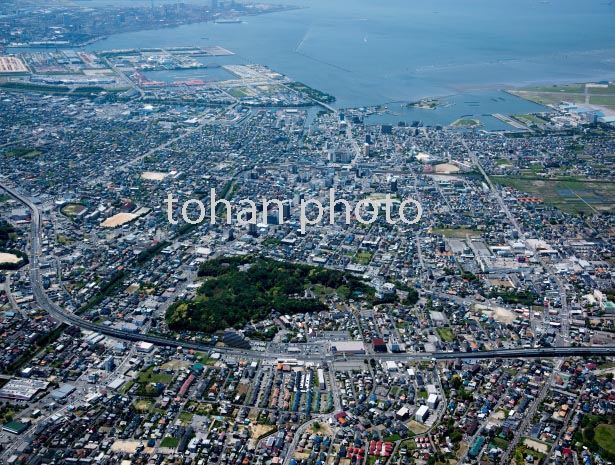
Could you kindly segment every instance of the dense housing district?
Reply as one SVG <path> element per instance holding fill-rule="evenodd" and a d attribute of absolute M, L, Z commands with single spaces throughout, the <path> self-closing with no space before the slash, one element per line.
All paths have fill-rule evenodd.
<path fill-rule="evenodd" d="M 206 66 L 198 57 L 231 55 L 225 48 L 179 48 L 98 53 L 42 52 L 2 58 L 4 82 L 0 95 L 0 306 L 1 459 L 5 464 L 392 465 L 431 464 L 605 464 L 615 458 L 614 320 L 615 131 L 605 113 L 561 101 L 539 114 L 517 115 L 509 132 L 425 126 L 418 121 L 389 125 L 367 124 L 367 117 L 383 108 L 336 110 L 331 97 L 259 65 L 225 65 L 230 77 L 215 83 L 198 81 L 161 83 L 147 77 L 148 71 Z M 333 220 L 300 228 L 301 200 L 314 199 L 330 207 L 330 192 L 353 205 L 369 199 L 364 210 L 349 212 L 333 207 Z M 387 223 L 382 200 L 389 195 L 396 215 L 402 200 L 412 197 L 422 205 L 423 216 L 418 224 Z M 199 225 L 181 221 L 181 205 L 193 198 L 207 203 L 212 188 L 224 202 L 213 206 Z M 263 199 L 280 199 L 244 225 L 233 214 L 245 199 Z M 178 201 L 169 212 L 164 201 L 170 192 Z"/>

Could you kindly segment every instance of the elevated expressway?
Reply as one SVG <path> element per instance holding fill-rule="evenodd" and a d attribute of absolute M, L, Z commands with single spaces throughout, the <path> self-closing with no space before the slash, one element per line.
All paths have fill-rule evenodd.
<path fill-rule="evenodd" d="M 265 352 L 224 347 L 220 348 L 209 345 L 147 334 L 130 333 L 91 322 L 61 307 L 50 299 L 43 288 L 39 262 L 41 253 L 41 219 L 40 210 L 32 200 L 0 180 L 0 187 L 32 211 L 29 263 L 32 292 L 36 302 L 56 321 L 112 337 L 117 339 L 131 341 L 145 341 L 159 346 L 180 347 L 202 351 L 215 350 L 224 354 L 263 360 L 273 360 L 290 357 L 288 353 Z M 515 358 L 556 358 L 572 356 L 602 356 L 615 355 L 615 346 L 597 346 L 593 347 L 558 347 L 505 349 L 471 352 L 430 352 L 383 354 L 328 354 L 324 360 L 362 360 L 368 357 L 383 358 L 400 361 L 417 360 L 433 360 Z M 313 355 L 298 356 L 306 361 L 322 362 L 322 357 Z"/>

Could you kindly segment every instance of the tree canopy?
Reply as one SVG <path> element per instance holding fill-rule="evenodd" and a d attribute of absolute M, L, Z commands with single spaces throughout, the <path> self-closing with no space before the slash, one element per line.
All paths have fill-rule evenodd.
<path fill-rule="evenodd" d="M 275 312 L 282 314 L 292 314 L 327 310 L 327 306 L 318 299 L 306 297 L 306 290 L 317 284 L 327 288 L 337 289 L 343 286 L 345 299 L 362 295 L 373 296 L 374 290 L 357 277 L 344 272 L 300 264 L 281 262 L 272 259 L 252 256 L 218 258 L 204 263 L 200 266 L 198 275 L 206 279 L 199 289 L 196 299 L 178 301 L 169 307 L 166 316 L 169 327 L 174 330 L 194 330 L 209 333 L 232 327 L 241 328 L 251 321 L 263 320 Z"/>

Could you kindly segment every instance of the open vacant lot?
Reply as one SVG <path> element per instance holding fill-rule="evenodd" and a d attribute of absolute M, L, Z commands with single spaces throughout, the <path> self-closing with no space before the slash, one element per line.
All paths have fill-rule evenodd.
<path fill-rule="evenodd" d="M 131 213 L 120 213 L 106 219 L 104 222 L 100 223 L 102 227 L 112 228 L 115 227 L 120 226 L 134 220 L 137 216 Z"/>
<path fill-rule="evenodd" d="M 165 179 L 168 175 L 168 173 L 158 172 L 146 171 L 141 174 L 141 178 L 146 180 L 161 181 Z"/>
<path fill-rule="evenodd" d="M 434 171 L 437 173 L 442 174 L 446 174 L 457 173 L 461 170 L 460 169 L 459 167 L 453 164 L 447 163 L 442 163 L 444 164 L 439 164 L 434 166 Z"/>
<path fill-rule="evenodd" d="M 7 263 L 14 264 L 19 263 L 21 259 L 15 255 L 10 253 L 8 253 L 0 252 L 0 263 Z"/>

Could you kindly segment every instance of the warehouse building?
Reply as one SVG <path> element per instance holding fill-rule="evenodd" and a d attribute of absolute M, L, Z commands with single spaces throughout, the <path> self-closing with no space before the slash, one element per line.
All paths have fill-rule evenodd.
<path fill-rule="evenodd" d="M 3 425 L 2 430 L 16 435 L 20 434 L 29 428 L 29 421 L 26 423 L 14 421 L 12 421 L 8 423 Z"/>
<path fill-rule="evenodd" d="M 55 400 L 62 400 L 66 398 L 72 394 L 76 389 L 77 388 L 73 385 L 69 384 L 64 384 L 64 385 L 57 389 L 51 392 L 50 396 Z"/>

